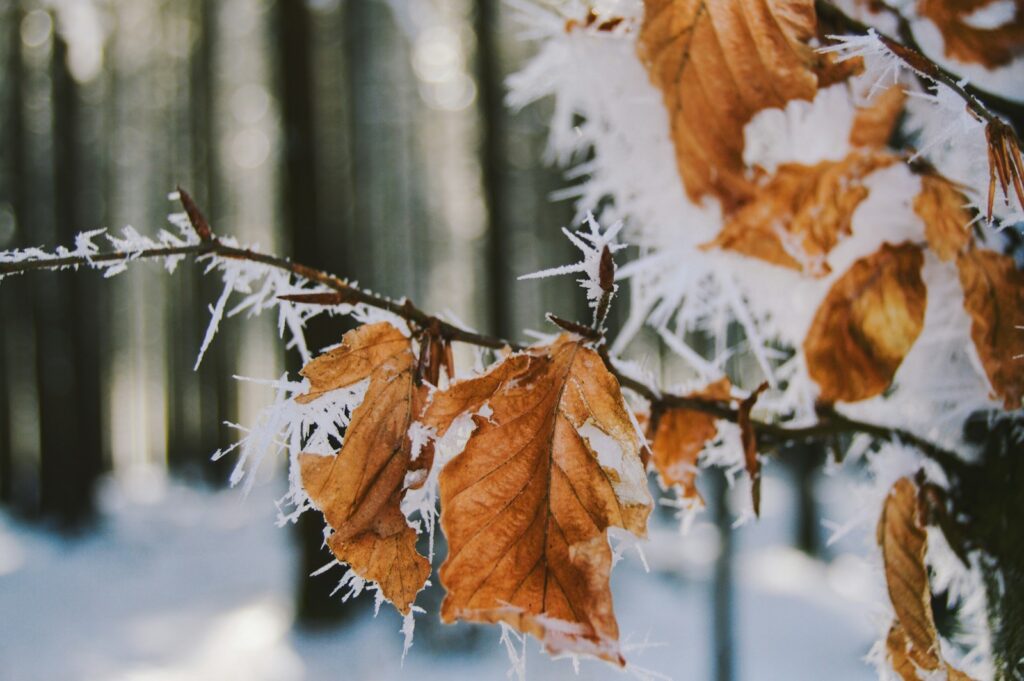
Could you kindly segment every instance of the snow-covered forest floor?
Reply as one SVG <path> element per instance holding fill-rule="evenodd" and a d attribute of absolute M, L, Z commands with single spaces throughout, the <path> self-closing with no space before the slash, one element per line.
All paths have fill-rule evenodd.
<path fill-rule="evenodd" d="M 285 484 L 279 480 L 258 486 L 247 499 L 235 491 L 205 492 L 156 477 L 123 485 L 108 479 L 101 494 L 102 516 L 98 531 L 68 540 L 0 514 L 0 678 L 11 681 L 269 681 L 337 679 L 368 681 L 394 680 L 504 679 L 511 665 L 496 628 L 468 627 L 441 632 L 419 616 L 415 642 L 402 666 L 401 618 L 386 605 L 375 619 L 367 605 L 342 628 L 310 633 L 292 627 L 297 554 L 294 530 L 276 528 L 273 499 Z M 793 491 L 779 466 L 771 466 L 765 482 L 763 519 L 737 529 L 735 660 L 739 679 L 874 679 L 873 669 L 862 661 L 881 625 L 873 619 L 879 581 L 859 555 L 866 548 L 864 531 L 851 535 L 829 548 L 829 562 L 815 561 L 787 547 L 793 521 Z M 711 582 L 717 535 L 704 514 L 685 537 L 678 536 L 675 521 L 662 516 L 645 548 L 650 575 L 632 550 L 616 568 L 612 581 L 623 639 L 635 644 L 661 644 L 626 652 L 633 664 L 674 679 L 707 679 L 711 670 Z M 577 678 L 570 661 L 546 659 L 531 639 L 527 647 L 528 679 L 625 679 L 605 664 L 583 661 Z M 828 478 L 820 486 L 822 499 L 851 499 Z M 845 508 L 823 508 L 826 517 L 842 517 Z"/>

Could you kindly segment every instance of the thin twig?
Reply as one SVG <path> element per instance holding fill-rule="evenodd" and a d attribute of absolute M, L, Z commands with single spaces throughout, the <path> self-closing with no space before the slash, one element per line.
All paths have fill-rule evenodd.
<path fill-rule="evenodd" d="M 406 299 L 398 301 L 361 289 L 332 274 L 281 257 L 227 245 L 211 232 L 197 244 L 152 249 L 136 252 L 117 251 L 87 256 L 71 256 L 53 259 L 0 263 L 0 277 L 34 271 L 74 268 L 107 262 L 165 258 L 173 256 L 214 257 L 247 261 L 286 271 L 332 290 L 335 294 L 317 293 L 286 297 L 289 301 L 316 304 L 361 304 L 393 313 L 420 330 L 428 330 L 446 343 L 457 341 L 485 348 L 520 350 L 525 346 L 497 337 L 467 330 L 428 314 Z M 829 408 L 819 410 L 819 421 L 811 426 L 795 427 L 755 420 L 751 421 L 761 446 L 773 448 L 787 443 L 843 434 L 862 433 L 884 440 L 904 443 L 915 447 L 941 465 L 952 476 L 964 470 L 964 463 L 956 454 L 905 430 L 848 418 Z M 653 411 L 678 408 L 701 412 L 735 423 L 739 420 L 739 409 L 728 402 L 662 392 L 621 372 L 608 354 L 606 345 L 600 345 L 599 351 L 606 365 L 622 386 L 650 402 Z M 192 205 L 188 212 L 191 221 L 201 219 L 202 214 Z M 573 325 L 586 337 L 595 332 L 583 325 Z"/>
<path fill-rule="evenodd" d="M 968 108 L 976 115 L 987 122 L 1006 123 L 991 109 L 1000 109 L 1014 104 L 965 84 L 963 78 L 957 76 L 924 56 L 913 37 L 905 18 L 895 10 L 889 9 L 894 13 L 905 44 L 866 24 L 846 14 L 832 3 L 821 0 L 816 1 L 816 11 L 819 16 L 850 32 L 865 35 L 873 32 L 883 44 L 914 71 L 933 81 L 947 86 L 963 99 Z M 998 103 L 993 101 L 990 107 L 988 100 L 997 99 Z"/>

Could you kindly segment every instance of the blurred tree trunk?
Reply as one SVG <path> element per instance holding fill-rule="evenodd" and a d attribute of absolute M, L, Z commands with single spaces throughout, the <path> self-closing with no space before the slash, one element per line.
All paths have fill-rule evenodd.
<path fill-rule="evenodd" d="M 100 439 L 98 358 L 94 331 L 98 325 L 91 299 L 94 295 L 87 282 L 75 281 L 76 273 L 58 273 L 32 282 L 35 296 L 41 459 L 41 507 L 44 513 L 55 515 L 63 527 L 79 527 L 93 515 L 93 485 L 102 469 L 102 445 Z M 79 226 L 79 110 L 78 89 L 67 66 L 67 45 L 59 31 L 54 31 L 51 64 L 53 114 L 52 127 L 52 181 L 53 213 L 40 217 L 34 236 L 42 243 L 72 243 Z"/>
<path fill-rule="evenodd" d="M 281 107 L 283 143 L 281 182 L 282 213 L 293 256 L 297 260 L 314 267 L 342 273 L 347 271 L 343 250 L 330 247 L 332 235 L 321 221 L 318 209 L 318 142 L 315 115 L 315 99 L 313 65 L 312 20 L 306 3 L 280 0 L 276 3 L 275 26 L 278 51 L 277 87 Z M 355 609 L 341 607 L 340 599 L 332 598 L 335 574 L 309 576 L 333 558 L 324 545 L 324 522 L 321 513 L 310 511 L 301 516 L 297 527 L 301 547 L 297 578 L 297 615 L 299 622 L 307 626 L 320 626 L 350 619 Z M 307 343 L 312 350 L 334 343 L 338 337 L 337 320 L 321 317 L 311 321 L 306 330 Z"/>
<path fill-rule="evenodd" d="M 198 268 L 182 268 L 173 284 L 178 293 L 171 302 L 172 325 L 182 342 L 173 344 L 170 359 L 168 458 L 172 470 L 190 477 L 198 477 L 214 485 L 226 484 L 233 462 L 228 458 L 215 462 L 210 460 L 211 453 L 237 439 L 237 432 L 225 425 L 225 421 L 236 421 L 236 389 L 233 372 L 237 333 L 229 324 L 221 325 L 216 341 L 208 349 L 198 370 L 193 370 L 199 345 L 209 319 L 207 304 L 220 296 L 222 284 L 218 276 L 204 276 Z M 221 3 L 215 0 L 192 0 L 188 7 L 192 25 L 197 26 L 197 38 L 187 64 L 188 84 L 182 88 L 187 91 L 179 127 L 182 132 L 173 142 L 171 153 L 178 149 L 183 158 L 171 166 L 181 168 L 190 178 L 184 186 L 194 197 L 216 230 L 221 216 L 219 161 L 217 147 L 215 77 L 218 34 L 217 13 Z M 169 177 L 170 182 L 184 182 L 184 177 Z M 191 140 L 189 145 L 180 144 L 181 139 Z"/>
<path fill-rule="evenodd" d="M 477 42 L 476 61 L 478 100 L 481 129 L 480 149 L 484 191 L 488 212 L 488 238 L 487 281 L 490 330 L 505 338 L 519 339 L 524 328 L 554 330 L 543 323 L 544 313 L 551 312 L 570 319 L 590 320 L 585 298 L 572 277 L 562 277 L 519 283 L 517 277 L 532 271 L 574 262 L 580 254 L 561 234 L 559 227 L 575 228 L 571 202 L 552 202 L 551 194 L 565 185 L 560 171 L 543 162 L 549 119 L 544 110 L 551 102 L 540 102 L 514 114 L 504 106 L 505 79 L 528 53 L 527 47 L 515 39 L 501 3 L 484 0 L 476 0 L 475 30 Z"/>
<path fill-rule="evenodd" d="M 21 11 L 16 3 L 9 3 L 0 18 L 4 30 L 4 71 L 0 76 L 3 88 L 2 141 L 0 150 L 0 250 L 17 245 L 19 208 L 18 204 L 19 184 L 23 167 L 23 154 L 21 150 L 20 92 L 21 88 L 20 29 Z M 13 358 L 11 350 L 13 346 L 8 337 L 15 332 L 20 315 L 15 315 L 17 301 L 11 287 L 16 286 L 12 278 L 0 284 L 0 315 L 6 321 L 0 331 L 0 504 L 10 504 L 13 500 L 14 485 L 13 480 L 15 470 L 11 426 L 10 395 L 13 390 L 8 364 Z"/>
<path fill-rule="evenodd" d="M 728 500 L 729 487 L 723 470 L 708 470 L 712 489 L 713 519 L 718 530 L 719 544 L 719 551 L 714 564 L 712 592 L 713 605 L 712 609 L 713 645 L 712 667 L 714 681 L 731 681 L 735 676 L 733 651 L 735 650 L 734 627 L 733 544 L 732 517 Z"/>
<path fill-rule="evenodd" d="M 815 492 L 815 481 L 817 472 L 824 463 L 827 453 L 824 442 L 809 441 L 795 444 L 786 449 L 782 457 L 782 461 L 791 461 L 795 476 L 797 502 L 796 509 L 796 544 L 799 549 L 811 556 L 820 556 L 822 549 L 820 534 L 820 519 Z"/>
<path fill-rule="evenodd" d="M 503 101 L 503 76 L 497 47 L 499 10 L 498 4 L 488 0 L 476 0 L 475 28 L 477 47 L 476 55 L 478 98 L 481 126 L 480 148 L 482 177 L 489 225 L 488 234 L 488 297 L 489 329 L 501 338 L 510 338 L 517 334 L 512 320 L 510 288 L 514 275 L 509 266 L 510 241 L 506 186 L 507 180 L 507 113 Z"/>
<path fill-rule="evenodd" d="M 417 172 L 428 172 L 416 159 L 413 134 L 418 96 L 412 77 L 406 37 L 395 23 L 389 3 L 378 0 L 361 1 L 344 5 L 344 37 L 349 106 L 351 111 L 349 123 L 350 159 L 353 205 L 352 221 L 343 248 L 359 257 L 350 258 L 346 273 L 372 288 L 392 296 L 407 295 L 415 299 L 425 269 L 430 266 L 420 258 L 419 240 L 425 231 L 428 218 L 422 199 Z"/>

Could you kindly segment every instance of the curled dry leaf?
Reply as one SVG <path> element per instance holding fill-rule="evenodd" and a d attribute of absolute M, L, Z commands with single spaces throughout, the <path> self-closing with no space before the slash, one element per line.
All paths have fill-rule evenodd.
<path fill-rule="evenodd" d="M 890 384 L 897 369 L 919 335 L 923 326 L 927 294 L 921 275 L 923 256 L 919 247 L 909 243 L 894 246 L 886 242 L 876 253 L 858 260 L 835 282 L 816 313 L 803 345 L 808 371 L 820 388 L 820 399 L 826 402 L 862 400 L 882 393 Z"/>
<path fill-rule="evenodd" d="M 858 108 L 852 125 L 849 139 L 852 145 L 862 147 L 884 147 L 890 139 L 907 98 L 906 93 L 900 85 L 894 85 L 875 96 L 866 106 Z"/>
<path fill-rule="evenodd" d="M 964 306 L 971 319 L 971 333 L 974 344 L 993 389 L 1003 401 L 1007 410 L 1020 408 L 1024 394 L 1024 323 L 1024 272 L 1017 268 L 1013 258 L 989 250 L 973 249 L 961 254 L 957 261 L 961 284 L 964 291 Z"/>
<path fill-rule="evenodd" d="M 485 374 L 458 383 L 435 395 L 422 420 L 443 435 L 460 414 L 472 413 L 475 427 L 464 450 L 440 472 L 441 523 L 450 548 L 439 574 L 447 592 L 440 614 L 445 621 L 505 622 L 542 640 L 549 651 L 591 654 L 623 665 L 609 584 L 612 556 L 605 530 L 616 525 L 643 537 L 651 504 L 640 453 L 643 444 L 631 421 L 617 382 L 596 352 L 564 334 L 552 345 L 508 356 Z"/>
<path fill-rule="evenodd" d="M 968 23 L 967 18 L 977 10 L 990 4 L 993 0 L 978 1 L 968 0 L 918 0 L 917 10 L 920 15 L 931 20 L 938 28 L 943 38 L 945 55 L 960 62 L 980 64 L 990 69 L 1007 64 L 1024 52 L 1024 11 L 1020 2 L 1016 3 L 1013 20 L 993 28 L 978 28 Z"/>
<path fill-rule="evenodd" d="M 301 402 L 313 401 L 327 392 L 370 379 L 363 402 L 354 410 L 340 451 L 332 457 L 306 453 L 299 455 L 302 483 L 314 506 L 322 512 L 333 531 L 326 542 L 339 561 L 347 562 L 359 577 L 377 583 L 383 595 L 405 615 L 429 576 L 430 564 L 416 549 L 416 534 L 399 508 L 408 473 L 430 467 L 433 455 L 429 444 L 414 463 L 411 459 L 411 443 L 407 435 L 411 423 L 421 411 L 427 397 L 427 387 L 416 384 L 415 369 L 417 361 L 408 338 L 387 322 L 367 325 L 345 334 L 341 345 L 313 360 L 301 372 L 312 384 L 309 393 L 296 399 Z"/>
<path fill-rule="evenodd" d="M 678 485 L 681 498 L 704 505 L 696 485 L 698 459 L 707 442 L 716 437 L 718 430 L 715 417 L 705 413 L 682 408 L 671 408 L 664 411 L 651 423 L 653 427 L 652 442 L 652 458 L 664 488 Z M 723 378 L 688 396 L 688 397 L 727 402 L 730 398 L 730 383 L 728 378 Z"/>
<path fill-rule="evenodd" d="M 887 637 L 887 651 L 894 669 L 904 681 L 916 681 L 929 677 L 940 669 L 945 673 L 944 678 L 964 680 L 968 677 L 943 661 L 931 607 L 931 595 L 925 562 L 927 547 L 927 535 L 921 521 L 922 511 L 917 488 L 909 478 L 901 478 L 894 485 L 885 501 L 877 529 L 877 540 L 882 551 L 887 587 L 896 617 Z"/>
<path fill-rule="evenodd" d="M 744 454 L 745 468 L 751 480 L 752 488 L 752 500 L 755 513 L 759 518 L 760 506 L 760 498 L 761 470 L 760 462 L 757 457 L 757 442 L 756 435 L 751 422 L 751 412 L 759 397 L 769 387 L 766 381 L 740 403 L 737 422 L 740 429 Z"/>
<path fill-rule="evenodd" d="M 825 258 L 843 236 L 850 234 L 853 213 L 869 192 L 862 182 L 873 171 L 892 165 L 898 158 L 889 152 L 856 150 L 840 161 L 824 161 L 812 166 L 795 163 L 781 165 L 768 182 L 757 188 L 755 198 L 735 212 L 715 239 L 703 248 L 716 247 L 731 250 L 775 264 L 817 275 L 827 274 L 830 270 Z"/>
<path fill-rule="evenodd" d="M 915 213 L 923 220 L 926 239 L 932 251 L 943 261 L 953 260 L 967 246 L 971 239 L 969 227 L 973 219 L 967 207 L 968 201 L 961 188 L 944 177 L 934 174 L 926 174 L 921 177 L 921 190 L 915 199 L 913 205 Z"/>
<path fill-rule="evenodd" d="M 817 23 L 813 0 L 645 0 L 645 13 L 637 45 L 654 85 L 662 91 L 669 115 L 678 168 L 689 197 L 696 201 L 709 194 L 719 197 L 728 209 L 750 199 L 755 190 L 745 175 L 743 159 L 744 126 L 761 109 L 783 106 L 792 99 L 812 99 L 822 82 L 849 75 L 847 70 L 831 68 L 829 59 L 815 52 L 808 42 L 815 38 Z"/>

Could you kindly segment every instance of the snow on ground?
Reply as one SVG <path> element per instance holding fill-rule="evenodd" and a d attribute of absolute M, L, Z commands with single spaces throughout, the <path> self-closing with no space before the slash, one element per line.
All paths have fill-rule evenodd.
<path fill-rule="evenodd" d="M 401 619 L 386 606 L 375 620 L 367 608 L 346 627 L 315 634 L 293 628 L 292 595 L 296 568 L 293 531 L 275 527 L 273 499 L 284 483 L 261 485 L 247 498 L 233 491 L 202 491 L 157 479 L 144 495 L 128 494 L 112 481 L 102 495 L 103 518 L 98 531 L 78 539 L 64 539 L 0 513 L 0 678 L 4 681 L 181 681 L 400 680 L 505 679 L 510 665 L 496 626 L 438 630 L 419 617 L 415 644 L 402 666 Z M 866 563 L 847 551 L 826 565 L 784 546 L 792 520 L 791 492 L 779 466 L 771 466 L 764 487 L 764 518 L 736 529 L 737 679 L 870 679 L 874 674 L 862 660 L 879 629 L 871 619 L 872 584 Z M 622 636 L 639 648 L 627 654 L 633 664 L 678 680 L 711 677 L 711 573 L 718 537 L 709 524 L 699 520 L 686 537 L 679 537 L 672 520 L 655 522 L 652 542 L 646 544 L 650 575 L 631 550 L 612 575 Z M 626 678 L 602 663 L 583 661 L 577 677 L 569 660 L 550 661 L 529 641 L 527 659 L 529 680 Z M 863 548 L 862 537 L 845 539 L 844 550 Z"/>

